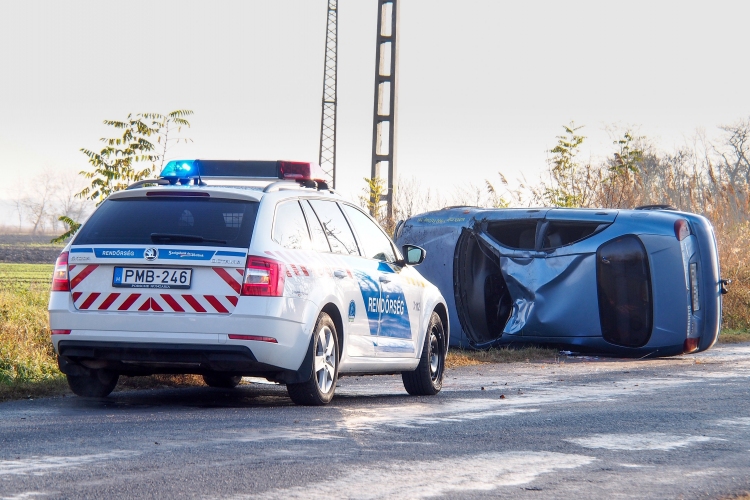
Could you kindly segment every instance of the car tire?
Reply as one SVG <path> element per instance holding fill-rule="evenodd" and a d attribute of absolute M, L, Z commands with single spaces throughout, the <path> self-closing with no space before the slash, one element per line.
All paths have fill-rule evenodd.
<path fill-rule="evenodd" d="M 442 385 L 446 353 L 444 328 L 439 315 L 433 311 L 428 326 L 420 360 L 416 370 L 409 372 L 402 372 L 402 378 L 405 389 L 412 396 L 426 395 L 435 395 L 440 392 Z"/>
<path fill-rule="evenodd" d="M 230 389 L 234 388 L 238 386 L 242 378 L 241 376 L 222 375 L 216 374 L 206 374 L 202 376 L 202 377 L 206 385 L 213 388 L 217 388 Z"/>
<path fill-rule="evenodd" d="M 333 398 L 337 381 L 339 356 L 339 344 L 335 325 L 329 315 L 325 313 L 321 313 L 318 318 L 314 329 L 312 347 L 313 362 L 310 377 L 306 382 L 287 384 L 287 390 L 290 397 L 295 404 L 309 406 L 320 406 L 329 403 Z"/>
<path fill-rule="evenodd" d="M 67 381 L 70 388 L 76 395 L 83 397 L 106 397 L 114 390 L 119 378 L 119 374 L 101 369 L 91 369 L 89 375 L 66 375 Z"/>

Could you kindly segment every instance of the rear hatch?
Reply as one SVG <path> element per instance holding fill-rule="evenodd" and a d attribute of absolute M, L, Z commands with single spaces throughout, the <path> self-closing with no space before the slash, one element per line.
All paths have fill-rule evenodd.
<path fill-rule="evenodd" d="M 196 195 L 208 194 L 192 191 L 190 195 L 176 192 L 171 195 L 109 199 L 98 208 L 77 235 L 70 249 L 68 267 L 71 293 L 75 308 L 80 311 L 105 311 L 127 313 L 175 314 L 182 313 L 215 314 L 230 314 L 238 303 L 247 255 L 257 212 L 258 202 Z"/>

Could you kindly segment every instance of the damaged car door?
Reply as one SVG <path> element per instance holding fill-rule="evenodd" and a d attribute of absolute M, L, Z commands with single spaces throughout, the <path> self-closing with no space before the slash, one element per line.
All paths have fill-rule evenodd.
<path fill-rule="evenodd" d="M 601 336 L 601 332 L 593 318 L 598 318 L 597 282 L 589 278 L 596 274 L 597 248 L 601 242 L 587 239 L 604 231 L 616 218 L 616 211 L 588 211 L 564 209 L 549 209 L 515 214 L 499 213 L 480 221 L 471 232 L 480 253 L 472 264 L 471 279 L 465 271 L 460 284 L 474 280 L 469 286 L 474 290 L 474 304 L 462 303 L 465 307 L 474 308 L 472 331 L 466 332 L 477 345 L 493 341 L 503 334 L 509 336 L 538 337 L 540 341 L 553 341 L 558 337 L 585 336 Z M 485 313 L 486 331 L 476 319 L 479 313 Z M 467 235 L 467 250 L 470 250 L 472 237 Z M 475 272 L 483 266 L 491 272 Z M 484 301 L 477 300 L 481 288 Z"/>

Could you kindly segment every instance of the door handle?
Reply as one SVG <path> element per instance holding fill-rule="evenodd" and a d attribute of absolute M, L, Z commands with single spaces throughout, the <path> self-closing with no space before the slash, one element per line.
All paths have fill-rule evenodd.
<path fill-rule="evenodd" d="M 346 273 L 342 270 L 335 270 L 334 273 L 333 273 L 336 278 L 342 279 L 346 277 Z"/>
<path fill-rule="evenodd" d="M 383 283 L 390 283 L 391 280 L 387 277 L 385 276 L 380 276 L 379 279 L 380 282 Z"/>

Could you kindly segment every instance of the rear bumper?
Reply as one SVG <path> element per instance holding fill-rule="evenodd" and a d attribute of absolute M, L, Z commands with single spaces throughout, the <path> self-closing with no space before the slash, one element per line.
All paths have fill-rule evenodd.
<path fill-rule="evenodd" d="M 253 376 L 260 376 L 286 383 L 302 381 L 308 378 L 312 360 L 305 359 L 298 370 L 290 370 L 258 361 L 251 349 L 240 345 L 215 345 L 113 342 L 62 340 L 58 344 L 58 362 L 61 372 L 70 375 L 86 375 L 93 369 L 104 369 L 126 375 L 148 375 L 156 373 L 203 374 L 220 372 L 234 375 Z"/>
<path fill-rule="evenodd" d="M 98 342 L 108 345 L 131 344 L 136 345 L 157 344 L 181 346 L 196 346 L 201 349 L 219 349 L 224 346 L 245 348 L 251 351 L 255 359 L 263 364 L 293 371 L 299 368 L 306 354 L 317 312 L 314 304 L 306 300 L 292 298 L 242 297 L 233 313 L 228 315 L 209 314 L 91 311 L 75 311 L 68 292 L 52 292 L 49 307 L 51 329 L 71 330 L 70 335 L 52 335 L 52 342 L 56 352 L 60 353 L 59 344 L 63 342 Z M 230 339 L 231 334 L 263 336 L 275 338 L 277 343 Z"/>

